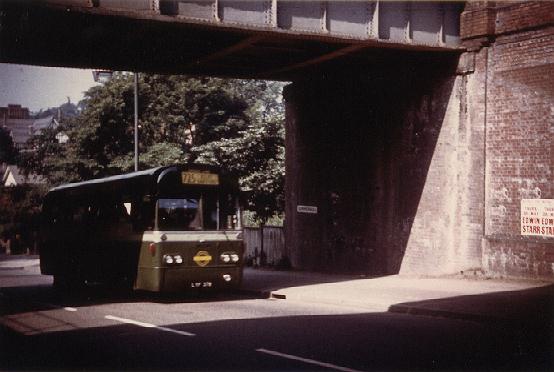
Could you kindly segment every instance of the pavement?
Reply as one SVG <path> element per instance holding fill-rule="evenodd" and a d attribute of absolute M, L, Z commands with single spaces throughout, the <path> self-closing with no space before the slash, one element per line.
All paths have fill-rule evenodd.
<path fill-rule="evenodd" d="M 250 294 L 282 300 L 310 302 L 331 305 L 355 307 L 365 312 L 388 312 L 451 318 L 482 322 L 515 324 L 524 326 L 547 327 L 553 331 L 554 315 L 554 283 L 537 281 L 496 280 L 479 277 L 415 277 L 399 275 L 376 277 L 369 277 L 350 275 L 338 275 L 299 271 L 281 271 L 266 269 L 245 268 L 242 291 Z M 9 256 L 0 254 L 0 272 L 9 270 L 38 271 L 39 257 L 30 255 Z"/>
<path fill-rule="evenodd" d="M 356 307 L 367 311 L 403 313 L 419 315 L 443 317 L 482 322 L 503 323 L 552 327 L 554 322 L 554 283 L 538 281 L 497 280 L 484 278 L 456 277 L 422 277 L 395 275 L 368 278 L 358 276 L 338 275 L 293 271 L 279 271 L 245 268 L 243 288 L 278 299 L 295 300 Z"/>
<path fill-rule="evenodd" d="M 32 267 L 36 267 L 40 265 L 39 260 L 39 255 L 12 255 L 0 254 L 0 270 L 21 270 Z"/>

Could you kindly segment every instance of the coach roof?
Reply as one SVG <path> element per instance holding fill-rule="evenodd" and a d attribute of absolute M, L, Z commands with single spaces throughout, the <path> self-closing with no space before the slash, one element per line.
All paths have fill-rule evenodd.
<path fill-rule="evenodd" d="M 192 169 L 202 171 L 207 171 L 219 173 L 217 167 L 208 165 L 198 164 L 192 164 L 188 165 L 182 164 L 176 164 L 174 165 L 164 166 L 153 168 L 146 170 L 117 175 L 80 182 L 61 185 L 53 188 L 49 192 L 49 194 L 73 190 L 77 190 L 83 188 L 88 189 L 87 185 L 91 187 L 104 185 L 108 186 L 123 183 L 126 181 L 132 182 L 142 180 L 152 184 L 160 181 L 159 177 L 171 170 L 177 171 L 180 170 Z"/>
<path fill-rule="evenodd" d="M 125 174 L 112 176 L 80 182 L 61 185 L 53 188 L 49 191 L 50 193 L 65 190 L 73 189 L 89 185 L 97 185 L 113 183 L 118 181 L 122 181 L 134 179 L 144 177 L 152 177 L 157 175 L 164 169 L 169 168 L 173 166 L 167 166 L 154 168 L 148 170 L 133 172 Z"/>

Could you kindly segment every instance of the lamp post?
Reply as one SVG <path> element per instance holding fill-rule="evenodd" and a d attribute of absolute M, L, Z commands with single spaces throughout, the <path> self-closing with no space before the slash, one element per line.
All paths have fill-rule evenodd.
<path fill-rule="evenodd" d="M 138 108 L 138 72 L 134 72 L 134 170 L 138 172 Z M 113 71 L 109 70 L 93 70 L 92 72 L 95 83 L 96 82 L 104 83 L 110 80 L 113 75 Z"/>
<path fill-rule="evenodd" d="M 138 171 L 138 72 L 135 72 L 134 75 L 134 168 L 135 172 Z"/>

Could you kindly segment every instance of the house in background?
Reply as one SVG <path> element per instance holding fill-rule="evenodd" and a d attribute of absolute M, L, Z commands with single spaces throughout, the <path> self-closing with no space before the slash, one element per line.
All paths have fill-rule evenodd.
<path fill-rule="evenodd" d="M 36 135 L 40 135 L 44 129 L 52 129 L 57 128 L 60 124 L 59 120 L 51 115 L 44 118 L 35 119 L 33 123 L 29 128 L 31 136 Z M 63 144 L 67 142 L 69 138 L 65 133 L 61 132 L 56 135 L 58 142 Z"/>
<path fill-rule="evenodd" d="M 35 119 L 31 118 L 29 109 L 20 105 L 13 104 L 9 104 L 5 107 L 0 107 L 0 125 L 6 128 L 9 132 L 13 140 L 14 144 L 18 150 L 22 150 L 25 146 L 26 141 L 31 137 L 30 128 L 33 124 Z"/>
<path fill-rule="evenodd" d="M 28 141 L 32 136 L 39 135 L 46 129 L 56 129 L 60 124 L 60 118 L 75 116 L 77 112 L 76 106 L 69 102 L 57 108 L 53 108 L 39 114 L 32 118 L 28 109 L 20 105 L 10 104 L 5 107 L 0 107 L 0 125 L 8 130 L 17 149 L 22 152 L 31 152 L 35 150 L 29 145 Z M 4 164 L 0 164 L 0 187 L 11 187 L 25 184 L 28 185 L 36 185 L 46 183 L 45 177 L 35 174 L 25 175 L 16 165 Z M 68 142 L 68 136 L 64 133 L 59 132 L 56 136 L 57 141 L 62 144 Z"/>
<path fill-rule="evenodd" d="M 27 141 L 34 135 L 39 135 L 45 128 L 56 128 L 59 124 L 52 115 L 48 117 L 41 119 L 7 119 L 2 122 L 1 125 L 8 129 L 12 137 L 15 146 L 21 151 L 28 150 L 27 145 Z"/>
<path fill-rule="evenodd" d="M 27 140 L 31 137 L 30 131 L 30 127 L 34 124 L 34 119 L 30 118 L 16 118 L 8 117 L 5 115 L 0 123 L 1 126 L 7 129 L 11 136 L 15 146 L 19 150 L 24 150 Z"/>
<path fill-rule="evenodd" d="M 25 175 L 21 171 L 17 166 L 13 165 L 6 165 L 4 170 L 2 178 L 2 186 L 7 187 L 13 187 L 23 185 L 36 185 L 45 184 L 46 180 L 42 176 L 34 174 Z"/>
<path fill-rule="evenodd" d="M 18 105 L 11 104 L 6 107 L 0 107 L 0 125 L 8 129 L 12 137 L 15 146 L 21 151 L 28 151 L 33 149 L 27 148 L 27 142 L 32 136 L 41 134 L 45 129 L 58 127 L 60 123 L 53 114 L 46 115 L 42 115 L 38 118 L 34 118 L 30 117 L 28 108 L 25 108 Z M 67 134 L 59 133 L 56 137 L 60 143 L 66 143 L 68 139 Z"/>

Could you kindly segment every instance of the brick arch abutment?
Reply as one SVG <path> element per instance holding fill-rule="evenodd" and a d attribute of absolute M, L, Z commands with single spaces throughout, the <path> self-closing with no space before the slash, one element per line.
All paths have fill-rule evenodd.
<path fill-rule="evenodd" d="M 286 145 L 286 241 L 293 265 L 299 268 L 380 275 L 405 273 L 452 272 L 481 266 L 482 213 L 483 190 L 469 180 L 475 177 L 482 181 L 483 133 L 474 133 L 468 124 L 467 101 L 467 77 L 455 73 L 456 56 L 434 65 L 398 66 L 392 70 L 363 75 L 299 81 L 287 87 L 285 97 L 287 110 Z M 301 206 L 317 207 L 317 213 L 306 213 Z"/>
<path fill-rule="evenodd" d="M 521 205 L 523 199 L 546 199 L 545 204 L 554 202 L 554 28 L 554 2 L 528 2 L 502 3 L 468 2 L 462 16 L 461 33 L 466 52 L 461 55 L 418 63 L 411 61 L 392 63 L 364 74 L 314 77 L 294 82 L 286 88 L 286 249 L 294 267 L 305 269 L 383 275 L 400 273 L 405 274 L 436 275 L 473 272 L 498 277 L 554 279 L 554 236 L 523 235 Z"/>

